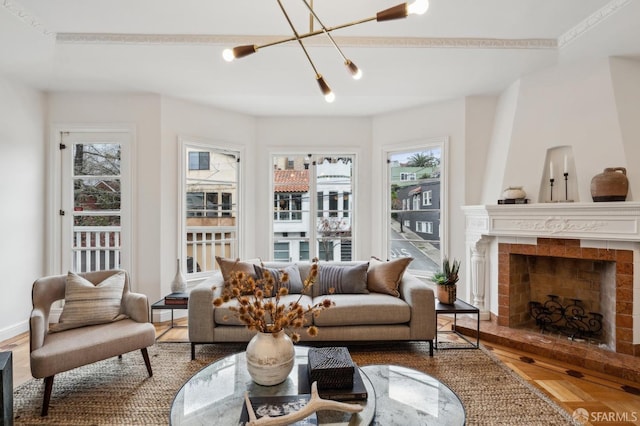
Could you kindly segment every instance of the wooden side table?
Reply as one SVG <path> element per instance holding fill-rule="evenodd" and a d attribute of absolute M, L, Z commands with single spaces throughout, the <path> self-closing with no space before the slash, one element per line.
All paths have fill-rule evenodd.
<path fill-rule="evenodd" d="M 438 315 L 443 314 L 453 314 L 454 320 L 453 325 L 453 329 L 449 331 L 436 331 L 434 346 L 437 349 L 475 349 L 479 348 L 480 322 L 479 309 L 476 307 L 460 299 L 456 299 L 455 304 L 442 304 L 436 298 L 435 303 L 436 319 L 436 328 L 437 324 Z M 477 331 L 475 343 L 466 336 L 456 330 L 457 320 L 457 314 L 467 314 L 476 315 Z M 469 344 L 463 344 L 447 343 L 447 347 L 438 347 L 438 334 L 454 334 Z"/>

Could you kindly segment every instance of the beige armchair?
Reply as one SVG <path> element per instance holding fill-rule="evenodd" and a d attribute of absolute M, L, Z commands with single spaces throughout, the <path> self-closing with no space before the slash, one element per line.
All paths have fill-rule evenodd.
<path fill-rule="evenodd" d="M 50 276 L 38 279 L 33 283 L 32 294 L 33 309 L 30 318 L 30 367 L 33 378 L 44 378 L 45 388 L 41 416 L 47 415 L 55 374 L 136 350 L 141 350 L 149 376 L 153 376 L 147 349 L 155 343 L 155 328 L 149 321 L 149 307 L 146 295 L 129 292 L 129 275 L 124 273 L 125 277 L 121 300 L 120 313 L 126 315 L 125 319 L 94 325 L 90 325 L 54 332 L 50 331 L 49 317 L 52 304 L 57 301 L 65 299 L 65 290 L 67 283 L 67 275 Z M 76 274 L 96 285 L 122 271 L 110 270 Z"/>

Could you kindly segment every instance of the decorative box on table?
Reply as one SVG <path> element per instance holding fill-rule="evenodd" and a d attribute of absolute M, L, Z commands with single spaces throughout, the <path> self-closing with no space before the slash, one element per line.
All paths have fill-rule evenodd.
<path fill-rule="evenodd" d="M 326 347 L 322 348 L 313 348 L 308 351 L 308 366 L 310 383 L 317 382 L 318 389 L 337 389 L 352 388 L 355 367 L 347 348 L 345 347 Z"/>

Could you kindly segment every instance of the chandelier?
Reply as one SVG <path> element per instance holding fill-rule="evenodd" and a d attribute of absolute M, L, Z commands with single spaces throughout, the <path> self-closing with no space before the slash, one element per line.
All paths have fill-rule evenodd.
<path fill-rule="evenodd" d="M 331 35 L 332 31 L 375 20 L 379 22 L 405 18 L 410 14 L 424 14 L 429 6 L 428 0 L 416 0 L 411 3 L 403 3 L 379 12 L 375 16 L 327 28 L 313 9 L 313 0 L 301 0 L 310 12 L 311 27 L 309 32 L 301 34 L 298 33 L 280 0 L 276 0 L 293 33 L 292 37 L 260 45 L 243 45 L 223 50 L 223 57 L 226 61 L 230 62 L 237 58 L 241 58 L 252 54 L 263 48 L 293 41 L 297 41 L 303 51 L 315 74 L 316 80 L 327 102 L 333 102 L 336 97 L 317 69 L 310 56 L 303 42 L 306 38 L 322 34 L 326 35 L 341 57 L 345 66 L 354 79 L 358 81 L 362 76 L 362 71 L 351 60 L 346 57 Z M 313 31 L 313 21 L 318 23 L 321 28 Z"/>

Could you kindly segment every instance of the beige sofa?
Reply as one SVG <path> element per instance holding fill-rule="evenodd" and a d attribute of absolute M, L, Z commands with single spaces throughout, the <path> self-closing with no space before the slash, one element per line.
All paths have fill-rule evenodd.
<path fill-rule="evenodd" d="M 364 341 L 428 341 L 430 346 L 430 355 L 433 356 L 433 341 L 436 331 L 434 292 L 430 286 L 408 272 L 405 271 L 397 289 L 399 296 L 370 291 L 366 294 L 341 294 L 321 295 L 318 283 L 313 285 L 313 295 L 302 295 L 301 305 L 305 306 L 328 298 L 335 302 L 334 306 L 312 319 L 319 330 L 318 336 L 312 337 L 304 331 L 300 332 L 301 341 L 330 341 L 341 342 Z M 212 301 L 221 293 L 224 283 L 221 272 L 216 272 L 213 276 L 200 284 L 191 291 L 189 299 L 188 320 L 189 339 L 191 343 L 191 357 L 195 360 L 195 349 L 197 344 L 224 342 L 248 342 L 255 333 L 246 328 L 225 305 L 215 308 Z M 320 276 L 323 272 L 323 265 L 353 266 L 364 262 L 320 262 Z M 298 262 L 297 266 L 303 279 L 307 277 L 310 267 L 310 263 Z M 282 268 L 290 264 L 272 262 L 265 262 L 263 266 L 273 268 Z M 299 294 L 288 294 L 285 298 L 298 299 Z M 283 299 L 283 303 L 288 303 L 288 299 Z"/>

